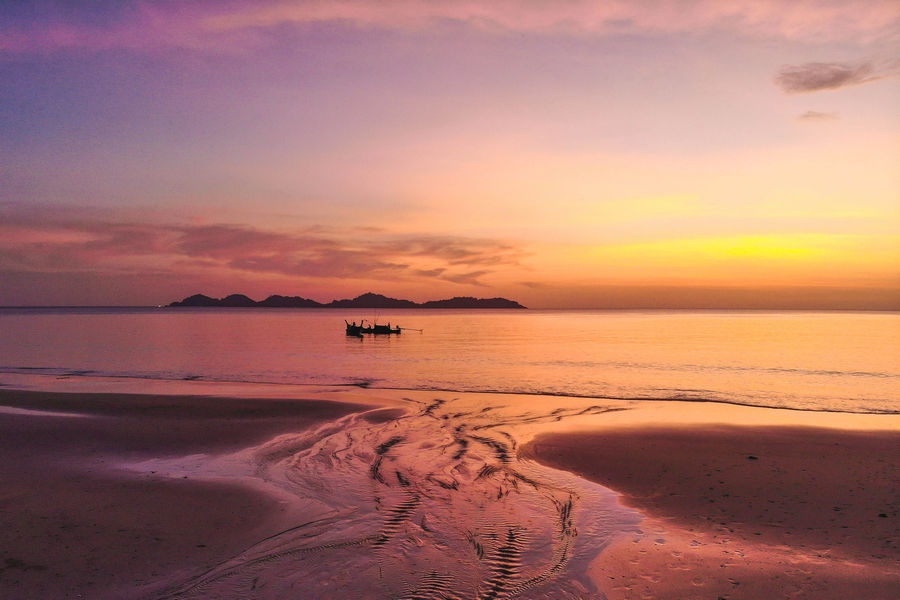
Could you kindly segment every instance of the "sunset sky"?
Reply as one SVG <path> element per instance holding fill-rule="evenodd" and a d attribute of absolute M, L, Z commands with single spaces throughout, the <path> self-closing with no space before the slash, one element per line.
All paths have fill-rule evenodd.
<path fill-rule="evenodd" d="M 274 292 L 326 301 L 372 291 L 419 301 L 462 295 L 511 297 L 531 307 L 749 307 L 900 308 L 900 4 L 895 0 L 559 1 L 133 2 L 3 2 L 0 6 L 0 305 L 159 305 L 196 293 L 220 296 L 238 291 L 259 300 Z"/>

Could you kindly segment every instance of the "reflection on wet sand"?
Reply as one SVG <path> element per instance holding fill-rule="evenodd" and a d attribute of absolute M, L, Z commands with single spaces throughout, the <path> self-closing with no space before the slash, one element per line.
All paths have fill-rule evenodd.
<path fill-rule="evenodd" d="M 179 383 L 174 395 L 133 395 L 128 381 L 118 394 L 104 381 L 104 394 L 0 390 L 0 403 L 16 410 L 0 413 L 0 449 L 9 460 L 0 462 L 0 515 L 7 566 L 0 579 L 0 596 L 27 599 L 81 596 L 95 598 L 637 598 L 895 598 L 898 584 L 896 531 L 900 416 L 769 409 L 708 403 L 656 402 L 467 393 L 435 399 L 434 392 L 266 387 L 219 389 L 202 382 Z"/>
<path fill-rule="evenodd" d="M 638 513 L 617 504 L 615 494 L 598 485 L 515 456 L 520 432 L 532 425 L 626 409 L 623 405 L 576 406 L 543 412 L 444 398 L 427 400 L 404 399 L 408 410 L 383 409 L 349 415 L 334 423 L 294 435 L 285 435 L 237 455 L 262 479 L 320 509 L 313 518 L 263 540 L 211 570 L 173 585 L 163 598 L 241 597 L 254 598 L 506 598 L 585 598 L 595 590 L 586 572 L 589 563 L 614 536 L 639 521 Z"/>

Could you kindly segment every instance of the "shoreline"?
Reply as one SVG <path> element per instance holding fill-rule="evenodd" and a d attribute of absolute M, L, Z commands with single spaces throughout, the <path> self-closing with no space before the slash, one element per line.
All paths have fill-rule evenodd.
<path fill-rule="evenodd" d="M 370 402 L 366 398 L 378 396 L 377 401 L 395 404 L 401 395 L 442 394 L 475 397 L 518 397 L 534 399 L 555 399 L 561 402 L 582 400 L 636 402 L 646 406 L 695 404 L 794 412 L 813 415 L 821 414 L 895 417 L 898 430 L 900 430 L 900 411 L 870 410 L 844 410 L 820 407 L 780 406 L 723 399 L 696 397 L 667 397 L 606 395 L 537 391 L 478 389 L 474 390 L 434 387 L 412 388 L 370 385 L 368 380 L 346 383 L 318 383 L 234 381 L 194 378 L 165 379 L 135 376 L 70 373 L 40 373 L 0 372 L 0 377 L 12 383 L 0 382 L 0 390 L 70 393 L 81 391 L 85 393 L 114 393 L 149 395 L 209 396 L 223 398 L 271 398 L 290 399 L 305 395 L 321 395 L 328 392 L 328 398 L 342 400 L 333 394 L 358 392 L 362 402 Z"/>
<path fill-rule="evenodd" d="M 438 392 L 350 388 L 216 385 L 203 382 L 178 382 L 147 394 L 124 393 L 136 382 L 99 382 L 93 391 L 86 381 L 56 380 L 55 385 L 79 390 L 69 393 L 0 389 L 0 405 L 14 409 L 0 414 L 0 525 L 10 532 L 0 544 L 0 595 L 22 598 L 63 597 L 142 598 L 237 555 L 258 541 L 295 525 L 323 508 L 290 501 L 244 478 L 215 477 L 202 466 L 279 436 L 323 425 L 355 412 L 370 411 L 366 419 L 376 424 L 399 416 L 398 407 L 433 403 Z M 759 531 L 744 531 L 763 515 L 712 515 L 705 507 L 720 505 L 724 488 L 734 501 L 755 493 L 768 509 L 774 488 L 786 483 L 787 461 L 823 456 L 833 442 L 843 440 L 837 455 L 871 459 L 850 461 L 844 470 L 825 469 L 833 478 L 825 491 L 861 486 L 851 478 L 879 476 L 870 465 L 880 457 L 886 469 L 896 475 L 895 445 L 900 438 L 900 417 L 893 415 L 811 412 L 701 403 L 611 401 L 599 407 L 582 398 L 507 395 L 503 406 L 527 417 L 511 430 L 519 443 L 517 457 L 564 469 L 616 491 L 622 502 L 645 517 L 634 529 L 623 530 L 592 562 L 588 574 L 609 599 L 647 595 L 662 598 L 718 597 L 727 598 L 789 597 L 785 584 L 826 599 L 864 590 L 868 598 L 888 598 L 898 584 L 896 545 L 863 556 L 868 537 L 800 542 L 799 527 L 822 528 L 823 523 L 803 523 L 803 510 L 818 488 L 807 486 L 782 502 L 780 521 L 796 523 L 790 538 L 773 536 L 781 529 L 769 523 Z M 859 521 L 858 508 L 877 510 L 876 524 L 897 527 L 897 501 L 883 509 L 881 497 L 864 494 L 846 498 L 828 517 Z M 475 407 L 497 402 L 497 394 L 454 394 L 454 401 Z M 174 477 L 150 469 L 171 459 L 189 466 Z M 697 462 L 697 456 L 722 458 L 732 456 L 730 465 Z M 757 449 L 764 432 L 774 440 L 770 452 Z M 689 520 L 682 513 L 700 508 L 708 519 Z M 768 482 L 736 492 L 735 481 Z M 685 490 L 710 488 L 705 498 L 689 496 Z M 750 468 L 766 472 L 763 480 L 746 477 Z M 651 468 L 668 459 L 666 476 Z M 140 463 L 151 465 L 146 470 L 121 467 Z M 258 397 L 228 397 L 237 391 Z M 874 438 L 888 447 L 872 447 Z"/>

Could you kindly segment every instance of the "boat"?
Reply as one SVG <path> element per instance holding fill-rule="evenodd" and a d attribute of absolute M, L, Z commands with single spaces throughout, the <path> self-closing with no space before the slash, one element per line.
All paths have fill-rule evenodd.
<path fill-rule="evenodd" d="M 357 337 L 361 337 L 365 334 L 381 335 L 382 334 L 400 334 L 402 330 L 399 326 L 392 328 L 389 323 L 386 325 L 372 324 L 367 326 L 363 320 L 358 326 L 356 322 L 350 323 L 345 320 L 346 328 L 346 335 Z"/>

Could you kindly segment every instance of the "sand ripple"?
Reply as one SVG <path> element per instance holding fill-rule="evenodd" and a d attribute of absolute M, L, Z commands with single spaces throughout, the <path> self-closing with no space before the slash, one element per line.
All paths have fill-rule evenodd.
<path fill-rule="evenodd" d="M 586 572 L 588 564 L 617 532 L 635 523 L 639 516 L 617 504 L 614 495 L 603 487 L 517 457 L 517 431 L 528 425 L 618 409 L 604 405 L 523 413 L 500 406 L 475 406 L 460 399 L 436 399 L 430 402 L 409 401 L 410 410 L 396 416 L 355 414 L 315 430 L 277 438 L 244 454 L 258 477 L 297 497 L 327 508 L 325 512 L 260 542 L 212 569 L 171 587 L 164 598 L 389 598 L 424 599 L 589 598 L 594 590 Z"/>

